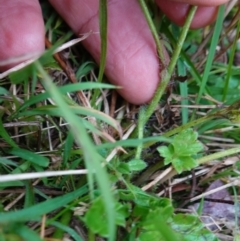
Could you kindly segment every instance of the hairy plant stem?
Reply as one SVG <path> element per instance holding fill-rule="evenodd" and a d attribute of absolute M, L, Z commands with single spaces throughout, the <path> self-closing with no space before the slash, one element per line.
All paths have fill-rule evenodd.
<path fill-rule="evenodd" d="M 159 39 L 159 36 L 157 31 L 155 27 L 152 19 L 146 4 L 145 1 L 146 0 L 139 0 L 139 3 L 145 16 L 147 22 L 152 34 L 157 47 L 157 51 L 160 59 L 160 61 L 164 68 L 165 65 L 166 67 L 166 58 L 165 58 L 163 46 Z"/>
<path fill-rule="evenodd" d="M 184 25 L 178 42 L 174 51 L 168 67 L 167 68 L 163 68 L 160 74 L 160 78 L 161 80 L 159 84 L 155 94 L 150 104 L 146 109 L 145 113 L 143 114 L 145 118 L 139 119 L 138 126 L 138 132 L 144 130 L 144 127 L 146 123 L 153 113 L 165 91 L 175 67 L 184 42 L 194 15 L 197 9 L 197 6 L 191 6 Z M 164 51 L 161 44 L 158 36 L 157 31 L 151 18 L 148 10 L 144 0 L 139 0 L 139 2 L 141 6 L 146 19 L 148 23 L 150 29 L 152 33 L 157 46 L 157 48 L 161 63 L 165 64 L 164 55 Z M 143 136 L 143 134 L 138 133 L 138 136 Z M 141 150 L 138 150 L 138 156 L 140 151 Z"/>
<path fill-rule="evenodd" d="M 195 13 L 197 9 L 197 6 L 191 6 L 187 17 L 180 36 L 175 49 L 174 51 L 168 67 L 162 70 L 161 75 L 161 80 L 159 84 L 153 99 L 150 104 L 147 108 L 145 114 L 145 119 L 143 123 L 140 123 L 144 126 L 153 113 L 159 102 L 162 96 L 163 95 L 172 75 L 178 59 L 183 45 L 187 34 L 191 23 Z"/>
<path fill-rule="evenodd" d="M 141 157 L 142 150 L 143 148 L 143 144 L 139 144 L 141 145 L 138 145 L 135 156 L 136 159 L 140 159 Z M 138 138 L 138 139 L 142 139 L 143 138 L 143 134 L 144 130 L 142 129 L 140 128 L 143 128 L 143 126 L 142 125 L 138 125 L 139 130 L 138 128 Z M 139 112 L 139 121 L 143 121 L 144 119 L 144 114 L 145 112 L 144 107 L 142 107 Z"/>

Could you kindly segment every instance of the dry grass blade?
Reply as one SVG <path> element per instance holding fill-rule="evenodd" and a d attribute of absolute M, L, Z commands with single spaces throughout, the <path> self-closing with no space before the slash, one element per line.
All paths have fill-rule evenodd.
<path fill-rule="evenodd" d="M 12 181 L 26 180 L 39 178 L 50 177 L 60 176 L 73 175 L 84 175 L 88 173 L 89 172 L 85 169 L 81 169 L 83 170 L 75 170 L 57 171 L 49 171 L 43 172 L 29 173 L 17 174 L 1 175 L 0 183 L 2 183 Z"/>

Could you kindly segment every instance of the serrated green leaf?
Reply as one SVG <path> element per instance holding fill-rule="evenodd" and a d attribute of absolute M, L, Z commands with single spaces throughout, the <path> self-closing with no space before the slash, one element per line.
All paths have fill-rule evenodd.
<path fill-rule="evenodd" d="M 184 130 L 174 137 L 172 144 L 174 148 L 174 153 L 178 155 L 179 156 L 189 156 L 197 154 L 197 153 L 203 149 L 203 147 L 201 143 L 197 140 L 198 136 L 197 132 L 195 132 L 191 129 L 187 129 L 185 130 Z"/>
<path fill-rule="evenodd" d="M 172 161 L 172 163 L 174 167 L 177 172 L 177 173 L 181 173 L 183 171 L 183 167 L 181 159 L 177 158 L 174 158 Z"/>
<path fill-rule="evenodd" d="M 149 207 L 150 206 L 150 202 L 154 199 L 155 199 L 154 197 L 149 194 L 145 192 L 140 188 L 136 186 L 130 184 L 128 185 L 131 189 L 132 194 L 133 192 L 133 201 L 138 205 L 145 206 Z"/>
<path fill-rule="evenodd" d="M 198 164 L 196 160 L 190 157 L 186 156 L 181 156 L 177 158 L 173 158 L 172 163 L 177 172 L 180 173 L 184 171 L 185 170 L 190 170 L 195 167 L 199 165 Z"/>
<path fill-rule="evenodd" d="M 102 220 L 106 220 L 106 214 L 104 205 L 102 197 L 98 197 L 100 198 L 95 199 L 86 214 L 84 218 L 84 222 L 93 233 L 98 234 L 104 237 L 108 237 L 109 232 L 109 228 L 108 223 Z M 125 226 L 125 221 L 126 219 L 129 215 L 128 209 L 126 205 L 125 206 L 119 203 L 115 203 L 115 209 L 116 213 L 115 224 L 121 226 Z"/>
<path fill-rule="evenodd" d="M 168 146 L 160 146 L 162 147 L 158 147 L 157 149 L 161 156 L 164 157 L 164 164 L 166 165 L 172 162 L 172 161 L 174 154 L 171 149 L 170 147 L 172 146 L 166 147 Z"/>
<path fill-rule="evenodd" d="M 175 142 L 173 143 L 174 147 L 174 150 L 177 155 L 182 156 L 190 156 L 195 155 L 200 151 L 204 148 L 203 147 L 201 143 L 199 142 L 194 143 L 190 144 L 181 140 L 183 141 Z"/>
<path fill-rule="evenodd" d="M 139 219 L 139 218 L 143 218 L 147 216 L 145 215 L 147 215 L 149 211 L 149 207 L 145 207 L 140 205 L 135 205 L 132 213 L 133 216 Z"/>
<path fill-rule="evenodd" d="M 185 170 L 189 170 L 197 166 L 198 164 L 195 159 L 191 157 L 196 154 L 203 149 L 203 147 L 201 143 L 197 140 L 198 134 L 191 129 L 186 129 L 188 130 L 184 130 L 174 137 L 174 138 L 172 142 L 168 147 L 164 146 L 162 146 L 158 148 L 157 149 L 162 157 L 164 157 L 164 164 L 167 165 L 171 163 L 174 167 L 178 173 L 180 173 Z"/>
<path fill-rule="evenodd" d="M 90 230 L 94 233 L 99 234 L 105 237 L 107 236 L 108 232 L 106 222 L 99 221 L 101 220 L 105 220 L 106 218 L 106 216 L 104 210 L 104 206 L 102 200 L 99 198 L 95 200 L 94 201 L 93 203 L 87 212 L 84 218 L 85 223 Z"/>
<path fill-rule="evenodd" d="M 178 240 L 177 237 L 176 233 L 174 233 L 170 226 L 167 223 L 167 219 L 171 217 L 172 212 L 170 212 L 170 209 L 174 209 L 171 207 L 166 207 L 164 208 L 155 208 L 154 210 L 150 210 L 149 213 L 146 218 L 142 223 L 142 227 L 144 227 L 144 230 L 154 232 L 154 231 L 159 232 L 159 233 L 163 238 L 163 240 Z"/>
<path fill-rule="evenodd" d="M 142 160 L 138 159 L 134 159 L 132 160 L 127 163 L 130 171 L 140 171 L 146 168 L 147 166 L 147 164 Z"/>
<path fill-rule="evenodd" d="M 116 220 L 116 224 L 123 227 L 126 225 L 126 218 L 129 217 L 130 213 L 129 212 L 129 207 L 127 205 L 123 205 L 120 203 L 116 203 L 115 208 L 117 211 Z"/>
<path fill-rule="evenodd" d="M 183 165 L 184 170 L 192 170 L 190 169 L 197 167 L 198 165 L 198 161 L 197 163 L 196 159 L 189 157 L 180 157 L 181 160 Z"/>

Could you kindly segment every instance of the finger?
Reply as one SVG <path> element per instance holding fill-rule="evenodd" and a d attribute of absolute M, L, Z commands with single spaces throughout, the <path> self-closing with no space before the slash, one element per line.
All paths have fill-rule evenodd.
<path fill-rule="evenodd" d="M 132 103 L 139 104 L 148 102 L 153 96 L 159 81 L 159 60 L 157 55 L 155 43 L 137 1 L 133 0 L 128 0 L 112 1 L 108 0 L 108 44 L 106 66 L 106 74 L 111 82 L 122 87 L 119 93 L 127 100 Z M 100 56 L 100 41 L 99 30 L 98 7 L 99 0 L 93 0 L 83 1 L 75 0 L 50 0 L 51 3 L 65 20 L 77 34 L 80 34 L 92 31 L 96 32 L 83 42 L 84 45 L 99 64 Z"/>
<path fill-rule="evenodd" d="M 180 2 L 161 0 L 156 0 L 156 2 L 160 8 L 166 15 L 169 19 L 178 25 L 182 26 L 185 22 L 186 17 L 188 13 L 190 5 L 185 3 Z M 191 24 L 191 28 L 194 29 L 203 27 L 208 25 L 214 22 L 216 18 L 218 10 L 218 7 L 214 6 L 209 7 L 205 7 L 201 6 L 202 7 L 198 7 L 193 20 Z M 200 2 L 197 0 L 195 1 L 192 2 Z"/>
<path fill-rule="evenodd" d="M 226 3 L 230 0 L 165 0 L 166 2 L 171 1 L 185 3 L 193 5 L 202 6 L 218 6 L 222 4 Z"/>
<path fill-rule="evenodd" d="M 30 58 L 29 57 L 29 53 L 33 54 L 38 53 L 44 50 L 44 25 L 40 6 L 38 0 L 10 0 L 6 1 L 4 0 L 0 0 L 0 61 L 6 60 L 10 58 L 24 56 L 26 55 L 26 59 Z M 14 63 L 3 66 L 0 66 L 0 70 L 4 70 L 16 64 Z"/>

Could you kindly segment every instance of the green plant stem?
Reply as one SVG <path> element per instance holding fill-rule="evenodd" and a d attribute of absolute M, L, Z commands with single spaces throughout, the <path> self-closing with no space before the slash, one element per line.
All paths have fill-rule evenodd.
<path fill-rule="evenodd" d="M 106 63 L 107 47 L 107 27 L 108 17 L 107 4 L 107 0 L 100 0 L 99 4 L 100 4 L 99 10 L 100 8 L 99 15 L 100 32 L 101 40 L 101 49 L 100 66 L 98 78 L 98 82 L 102 82 L 102 80 Z"/>
<path fill-rule="evenodd" d="M 114 222 L 115 218 L 115 212 L 113 203 L 114 203 L 113 195 L 110 191 L 110 184 L 108 176 L 105 169 L 101 166 L 102 159 L 96 151 L 95 147 L 92 142 L 80 118 L 73 112 L 71 110 L 66 102 L 62 97 L 62 95 L 58 89 L 54 84 L 51 79 L 40 64 L 37 60 L 35 64 L 42 77 L 42 82 L 46 90 L 48 90 L 51 96 L 54 100 L 58 106 L 61 106 L 62 114 L 67 122 L 68 122 L 76 141 L 80 144 L 83 150 L 83 155 L 88 172 L 88 182 L 90 190 L 90 196 L 93 200 L 94 196 L 93 191 L 94 181 L 94 177 L 97 182 L 102 195 L 103 195 L 105 208 L 106 208 L 106 222 L 108 222 L 109 228 L 109 236 L 108 240 L 111 241 L 115 240 L 116 231 L 116 227 Z"/>
<path fill-rule="evenodd" d="M 155 27 L 152 19 L 146 4 L 145 1 L 146 0 L 139 0 L 139 3 L 145 16 L 147 22 L 150 30 L 152 34 L 157 47 L 157 51 L 160 59 L 160 61 L 164 68 L 167 65 L 166 60 L 164 53 L 164 51 L 162 43 L 160 42 L 158 33 Z"/>
<path fill-rule="evenodd" d="M 99 3 L 99 24 L 101 43 L 101 50 L 100 61 L 98 78 L 98 82 L 101 83 L 102 81 L 106 63 L 107 49 L 107 36 L 108 28 L 107 26 L 108 20 L 107 1 L 108 0 L 100 0 Z M 94 92 L 92 99 L 92 105 L 95 105 L 96 101 L 97 98 L 100 92 L 99 88 L 98 90 L 97 88 Z"/>
<path fill-rule="evenodd" d="M 191 6 L 180 36 L 176 47 L 174 51 L 168 67 L 167 69 L 163 69 L 161 75 L 162 78 L 155 94 L 150 104 L 147 108 L 145 114 L 145 118 L 144 123 L 138 123 L 144 125 L 146 124 L 146 123 L 153 113 L 165 91 L 166 88 L 170 80 L 172 74 L 176 65 L 178 59 L 187 34 L 191 23 L 195 13 L 197 9 L 197 6 Z"/>
<path fill-rule="evenodd" d="M 136 152 L 135 158 L 138 159 L 140 159 L 142 150 L 143 148 L 143 144 L 139 144 L 141 145 L 138 145 Z M 143 131 L 144 133 L 143 127 L 142 125 L 138 125 L 138 139 L 142 139 L 143 137 Z M 140 109 L 139 116 L 139 121 L 143 121 L 145 113 L 145 111 L 143 107 Z"/>
<path fill-rule="evenodd" d="M 146 123 L 153 113 L 163 95 L 168 84 L 175 67 L 184 42 L 190 26 L 192 20 L 197 9 L 197 6 L 191 6 L 180 36 L 172 57 L 170 62 L 168 68 L 163 68 L 163 69 L 160 74 L 161 76 L 161 80 L 159 84 L 156 92 L 150 104 L 144 112 L 144 118 L 140 119 L 139 120 L 138 125 L 138 129 L 139 130 L 143 131 Z M 141 6 L 148 23 L 151 30 L 157 46 L 159 54 L 160 54 L 160 59 L 161 61 L 164 57 L 164 53 L 161 47 L 161 44 L 159 40 L 157 32 L 152 21 L 146 5 L 144 1 L 145 0 L 139 0 L 139 2 Z M 141 145 L 137 151 L 137 154 L 141 153 L 142 148 Z M 141 135 L 138 131 L 138 136 L 143 136 L 143 133 Z"/>

